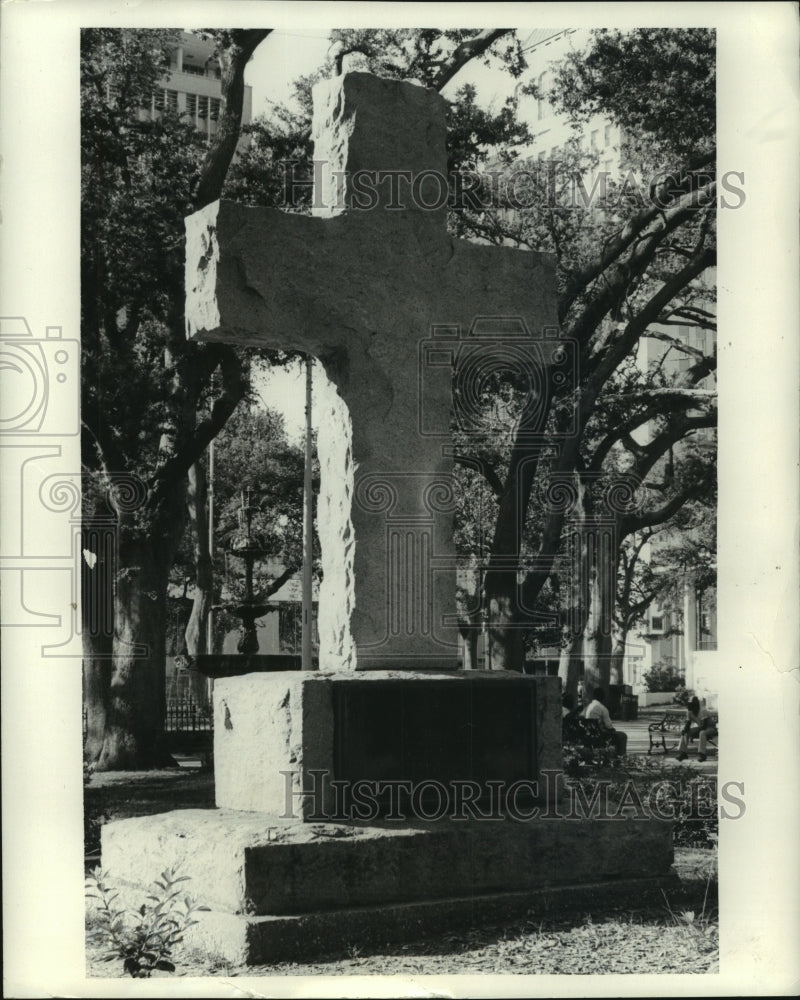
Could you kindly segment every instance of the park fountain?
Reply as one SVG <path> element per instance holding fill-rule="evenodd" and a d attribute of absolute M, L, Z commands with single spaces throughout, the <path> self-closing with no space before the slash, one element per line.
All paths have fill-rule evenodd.
<path fill-rule="evenodd" d="M 278 611 L 277 605 L 268 603 L 253 591 L 253 571 L 255 562 L 267 552 L 263 541 L 253 530 L 253 515 L 257 508 L 250 489 L 241 493 L 241 504 L 238 513 L 239 527 L 229 542 L 228 551 L 230 555 L 243 560 L 245 569 L 245 592 L 242 600 L 213 606 L 214 612 L 225 611 L 231 614 L 241 622 L 242 632 L 237 645 L 238 654 L 212 653 L 201 655 L 196 658 L 197 669 L 206 676 L 214 678 L 233 676 L 256 672 L 300 669 L 300 657 L 290 654 L 260 654 L 256 620 L 269 613 Z"/>

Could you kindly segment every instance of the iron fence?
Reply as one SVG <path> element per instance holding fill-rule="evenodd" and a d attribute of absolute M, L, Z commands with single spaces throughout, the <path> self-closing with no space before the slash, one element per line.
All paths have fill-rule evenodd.
<path fill-rule="evenodd" d="M 179 701 L 167 701 L 165 713 L 165 732 L 213 732 L 213 715 L 210 708 L 197 705 L 194 701 L 186 700 Z"/>
<path fill-rule="evenodd" d="M 210 707 L 198 706 L 194 701 L 168 701 L 165 710 L 165 719 L 164 730 L 169 733 L 196 732 L 213 732 L 213 713 Z M 85 742 L 88 730 L 88 714 L 85 704 L 82 710 L 82 734 Z"/>

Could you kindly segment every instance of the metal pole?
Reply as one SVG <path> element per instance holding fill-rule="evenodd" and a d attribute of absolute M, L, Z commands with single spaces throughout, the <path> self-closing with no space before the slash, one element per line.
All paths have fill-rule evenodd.
<path fill-rule="evenodd" d="M 304 485 L 304 529 L 302 595 L 302 626 L 301 669 L 305 671 L 314 669 L 312 663 L 312 571 L 313 549 L 313 508 L 312 485 L 312 383 L 313 357 L 309 354 L 306 359 L 306 423 Z"/>
<path fill-rule="evenodd" d="M 208 543 L 209 553 L 212 565 L 212 603 L 209 607 L 207 618 L 206 653 L 213 653 L 213 571 L 214 549 L 214 442 L 212 438 L 209 447 L 208 486 L 207 490 L 208 496 Z"/>
<path fill-rule="evenodd" d="M 208 496 L 208 545 L 211 564 L 211 598 L 207 615 L 206 638 L 206 653 L 210 655 L 213 651 L 213 596 L 214 534 L 214 439 L 209 442 L 209 458 L 207 492 Z M 213 697 L 214 683 L 213 678 L 206 678 L 206 693 L 209 706 L 213 703 Z"/>

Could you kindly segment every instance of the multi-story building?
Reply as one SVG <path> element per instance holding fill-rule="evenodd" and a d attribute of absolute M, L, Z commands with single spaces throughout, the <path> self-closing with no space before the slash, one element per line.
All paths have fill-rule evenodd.
<path fill-rule="evenodd" d="M 620 128 L 600 116 L 593 116 L 579 134 L 571 124 L 556 112 L 545 96 L 553 81 L 553 67 L 572 51 L 585 45 L 588 40 L 588 31 L 580 29 L 536 29 L 522 40 L 522 48 L 540 94 L 537 99 L 520 96 L 519 115 L 527 124 L 533 138 L 531 154 L 538 161 L 558 161 L 566 142 L 577 139 L 581 150 L 595 154 L 598 160 L 598 170 L 611 174 L 619 168 L 622 133 Z"/>
<path fill-rule="evenodd" d="M 150 114 L 154 117 L 165 109 L 173 110 L 190 119 L 198 130 L 211 139 L 217 132 L 221 101 L 221 73 L 219 64 L 214 57 L 214 42 L 186 32 L 181 33 L 181 43 L 172 53 L 170 71 L 160 87 L 153 94 Z M 245 85 L 242 118 L 242 124 L 248 123 L 252 117 L 252 88 Z M 247 139 L 241 139 L 240 148 Z"/>

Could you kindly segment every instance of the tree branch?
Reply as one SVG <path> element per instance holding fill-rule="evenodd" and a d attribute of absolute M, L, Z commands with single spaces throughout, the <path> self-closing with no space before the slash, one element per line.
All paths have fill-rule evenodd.
<path fill-rule="evenodd" d="M 664 523 L 680 510 L 687 501 L 696 497 L 702 488 L 698 485 L 694 484 L 679 492 L 659 508 L 648 513 L 646 512 L 639 515 L 628 515 L 623 520 L 621 529 L 625 534 Z"/>
<path fill-rule="evenodd" d="M 608 403 L 620 402 L 634 404 L 641 402 L 646 402 L 663 400 L 669 403 L 675 402 L 680 404 L 691 403 L 698 404 L 716 399 L 718 392 L 714 389 L 667 387 L 658 388 L 654 387 L 631 393 L 602 395 L 598 400 L 598 406 Z"/>
<path fill-rule="evenodd" d="M 244 371 L 241 360 L 233 349 L 225 348 L 221 351 L 220 367 L 222 375 L 222 392 L 213 403 L 210 415 L 196 426 L 193 434 L 173 456 L 165 462 L 155 477 L 154 493 L 159 496 L 164 494 L 177 482 L 188 473 L 189 468 L 194 464 L 223 427 L 237 405 L 246 394 L 249 387 L 249 382 Z"/>
<path fill-rule="evenodd" d="M 590 380 L 594 388 L 597 392 L 616 369 L 623 359 L 633 348 L 641 335 L 657 318 L 666 304 L 695 278 L 716 261 L 716 252 L 710 248 L 699 248 L 693 260 L 664 283 L 639 312 L 627 325 L 623 334 L 604 354 Z"/>
<path fill-rule="evenodd" d="M 248 29 L 226 32 L 230 37 L 230 45 L 221 47 L 220 56 L 222 89 L 221 94 L 221 109 L 216 140 L 209 149 L 201 168 L 200 175 L 194 198 L 195 208 L 199 209 L 220 197 L 229 166 L 234 155 L 240 135 L 244 95 L 244 74 L 245 68 L 257 46 L 270 34 L 273 29 Z"/>
<path fill-rule="evenodd" d="M 499 498 L 503 493 L 504 489 L 504 485 L 493 466 L 484 459 L 460 454 L 454 454 L 453 459 L 455 463 L 460 465 L 465 468 L 475 469 L 480 472 L 495 495 Z"/>
<path fill-rule="evenodd" d="M 642 274 L 651 262 L 664 237 L 683 223 L 694 214 L 714 201 L 716 185 L 712 183 L 707 185 L 699 191 L 685 195 L 670 211 L 657 213 L 660 217 L 660 225 L 643 235 L 640 230 L 628 243 L 635 243 L 626 261 L 618 263 L 612 268 L 613 272 L 594 293 L 578 318 L 566 327 L 568 334 L 584 344 L 602 319 L 619 299 L 626 287 L 632 279 Z M 672 295 L 661 302 L 652 317 L 648 312 L 648 324 L 653 323 Z M 691 263 L 677 274 L 682 274 L 692 267 Z M 678 285 L 678 291 L 687 282 L 683 281 Z M 559 314 L 564 316 L 560 305 Z"/>
<path fill-rule="evenodd" d="M 263 590 L 259 596 L 264 599 L 268 598 L 277 592 L 297 571 L 297 566 L 290 566 Z"/>
<path fill-rule="evenodd" d="M 698 359 L 698 360 L 707 358 L 703 351 L 688 344 L 678 338 L 657 330 L 648 330 L 641 335 L 646 339 L 651 339 L 660 341 L 668 344 L 673 348 L 685 354 L 689 355 Z M 659 316 L 658 323 L 662 325 L 686 325 L 684 321 L 673 321 Z"/>
<path fill-rule="evenodd" d="M 481 55 L 499 38 L 509 33 L 515 29 L 484 29 L 476 35 L 461 42 L 455 49 L 443 62 L 435 76 L 432 83 L 433 88 L 439 91 L 471 60 Z"/>
<path fill-rule="evenodd" d="M 702 169 L 715 161 L 716 154 L 714 150 L 709 154 L 703 154 L 689 164 L 687 170 L 681 175 L 674 175 L 665 179 L 664 183 L 651 192 L 652 205 L 629 220 L 621 230 L 606 242 L 599 256 L 570 279 L 559 301 L 559 319 L 563 320 L 574 302 L 591 282 L 610 266 L 636 241 L 639 236 L 659 215 L 663 216 L 665 207 L 662 196 L 665 191 L 680 193 L 684 202 L 688 191 L 690 199 L 693 172 Z"/>

